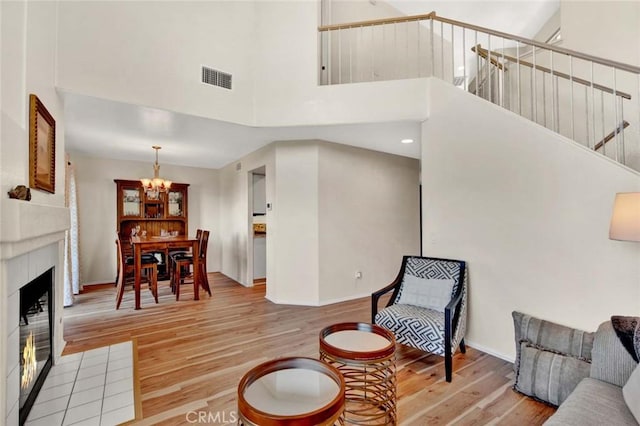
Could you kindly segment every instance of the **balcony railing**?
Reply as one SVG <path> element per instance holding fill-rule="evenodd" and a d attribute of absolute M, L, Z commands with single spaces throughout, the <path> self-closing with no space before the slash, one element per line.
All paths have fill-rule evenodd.
<path fill-rule="evenodd" d="M 427 14 L 319 27 L 321 57 L 320 84 L 339 84 L 426 77 L 432 76 L 444 80 L 574 140 L 614 160 L 640 171 L 640 67 L 613 61 L 525 38 L 437 16 L 435 12 Z"/>

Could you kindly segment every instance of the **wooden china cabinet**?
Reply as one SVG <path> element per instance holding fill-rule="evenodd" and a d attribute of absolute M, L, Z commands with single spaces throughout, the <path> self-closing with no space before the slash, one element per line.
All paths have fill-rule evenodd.
<path fill-rule="evenodd" d="M 188 190 L 189 184 L 172 183 L 169 191 L 149 194 L 144 191 L 141 182 L 136 180 L 129 180 L 115 179 L 117 190 L 116 198 L 117 202 L 117 231 L 121 238 L 128 239 L 132 234 L 132 229 L 139 227 L 139 235 L 145 235 L 149 237 L 160 236 L 167 232 L 176 232 L 180 235 L 188 235 Z M 157 256 L 159 260 L 158 269 L 159 278 L 166 279 L 168 273 L 167 254 L 166 249 L 163 253 L 158 251 Z M 125 245 L 126 247 L 130 249 L 129 245 Z"/>
<path fill-rule="evenodd" d="M 140 233 L 146 232 L 146 236 L 160 236 L 163 231 L 170 232 L 177 231 L 179 235 L 188 235 L 188 190 L 189 184 L 173 183 L 168 191 L 150 195 L 145 192 L 140 181 L 115 179 L 117 187 L 117 232 L 121 237 L 128 238 L 133 228 L 140 227 Z"/>

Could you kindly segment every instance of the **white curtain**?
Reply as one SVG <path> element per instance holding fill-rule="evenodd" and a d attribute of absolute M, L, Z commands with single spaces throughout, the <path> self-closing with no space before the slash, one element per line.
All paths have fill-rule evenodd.
<path fill-rule="evenodd" d="M 81 289 L 79 275 L 78 223 L 77 194 L 74 167 L 67 158 L 65 185 L 65 203 L 70 212 L 70 229 L 66 232 L 65 245 L 64 286 L 64 307 L 73 305 L 73 295 L 78 294 Z"/>

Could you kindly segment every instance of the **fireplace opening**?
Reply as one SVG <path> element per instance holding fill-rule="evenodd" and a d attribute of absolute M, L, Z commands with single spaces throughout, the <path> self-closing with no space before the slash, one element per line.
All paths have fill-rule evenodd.
<path fill-rule="evenodd" d="M 19 325 L 20 343 L 19 347 L 20 373 L 19 421 L 20 425 L 24 424 L 37 396 L 52 365 L 53 317 L 53 291 L 54 269 L 53 267 L 20 289 L 20 316 Z"/>

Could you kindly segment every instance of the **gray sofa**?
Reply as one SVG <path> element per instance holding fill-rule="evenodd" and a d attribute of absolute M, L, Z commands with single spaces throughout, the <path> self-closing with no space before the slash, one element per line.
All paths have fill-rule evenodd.
<path fill-rule="evenodd" d="M 610 321 L 602 323 L 595 333 L 589 333 L 534 318 L 514 311 L 513 316 L 514 320 L 517 354 L 515 366 L 516 373 L 515 390 L 537 399 L 559 407 L 557 411 L 544 425 L 551 426 L 588 426 L 592 425 L 639 426 L 623 397 L 622 388 L 638 365 L 622 344 L 616 334 Z"/>

